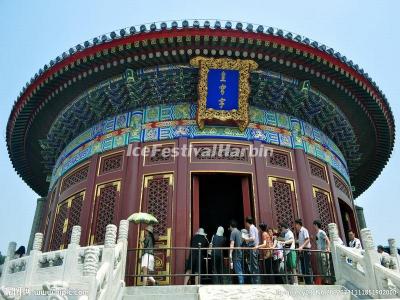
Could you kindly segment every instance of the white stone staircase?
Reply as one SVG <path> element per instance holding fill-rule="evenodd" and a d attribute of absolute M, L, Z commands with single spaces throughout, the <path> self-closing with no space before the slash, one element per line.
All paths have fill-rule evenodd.
<path fill-rule="evenodd" d="M 395 240 L 391 241 L 391 263 L 386 267 L 381 265 L 373 241 L 371 233 L 368 229 L 363 229 L 361 233 L 364 246 L 364 252 L 341 245 L 338 237 L 337 224 L 329 224 L 329 231 L 332 242 L 331 249 L 336 281 L 336 285 L 216 285 L 182 286 L 126 287 L 124 283 L 127 251 L 128 228 L 129 224 L 127 220 L 121 220 L 117 236 L 117 226 L 111 224 L 107 226 L 104 245 L 81 247 L 79 243 L 81 230 L 79 226 L 73 226 L 70 243 L 66 249 L 48 252 L 42 252 L 43 235 L 39 232 L 35 236 L 33 248 L 29 256 L 14 259 L 15 243 L 10 243 L 8 254 L 3 267 L 3 273 L 0 279 L 0 299 L 13 300 L 28 300 L 45 299 L 64 300 L 68 299 L 85 300 L 157 299 L 190 300 L 194 299 L 207 300 L 240 299 L 250 300 L 265 299 L 314 299 L 333 300 L 364 298 L 373 298 L 400 299 L 400 274 L 399 269 L 400 259 L 395 250 Z M 76 296 L 48 295 L 33 295 L 32 292 L 59 292 L 77 290 L 86 291 L 85 295 Z M 17 289 L 17 295 L 10 295 L 10 289 Z M 18 295 L 26 291 L 31 292 L 31 295 Z M 358 293 L 355 298 L 348 290 Z M 367 293 L 372 290 L 372 294 Z"/>

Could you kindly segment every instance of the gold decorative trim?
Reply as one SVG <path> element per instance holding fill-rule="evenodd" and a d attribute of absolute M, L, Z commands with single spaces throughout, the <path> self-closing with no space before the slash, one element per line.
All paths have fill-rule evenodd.
<path fill-rule="evenodd" d="M 222 121 L 232 121 L 238 124 L 239 130 L 244 131 L 249 122 L 248 107 L 248 98 L 250 94 L 249 76 L 251 71 L 256 69 L 258 65 L 254 60 L 248 60 L 221 58 L 208 58 L 199 56 L 190 60 L 190 64 L 199 68 L 199 73 L 198 91 L 199 97 L 198 101 L 197 122 L 200 129 L 203 129 L 205 125 L 205 121 L 215 120 L 216 119 Z M 236 70 L 239 71 L 239 82 L 238 109 L 226 110 L 221 110 L 207 109 L 206 107 L 208 88 L 208 73 L 210 69 Z"/>

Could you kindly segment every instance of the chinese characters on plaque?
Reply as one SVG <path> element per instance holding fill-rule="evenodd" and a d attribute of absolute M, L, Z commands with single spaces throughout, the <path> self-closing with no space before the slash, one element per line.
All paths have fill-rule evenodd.
<path fill-rule="evenodd" d="M 199 78 L 198 89 L 199 97 L 198 101 L 197 122 L 200 128 L 203 129 L 205 125 L 221 125 L 228 126 L 237 125 L 242 132 L 247 126 L 249 121 L 248 112 L 248 99 L 250 92 L 249 80 L 250 72 L 256 69 L 258 64 L 251 60 L 246 60 L 222 58 L 214 58 L 196 57 L 191 60 L 191 65 L 199 67 Z"/>

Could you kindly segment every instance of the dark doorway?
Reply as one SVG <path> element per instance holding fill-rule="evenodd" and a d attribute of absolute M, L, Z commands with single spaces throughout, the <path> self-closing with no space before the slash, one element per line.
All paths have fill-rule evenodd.
<path fill-rule="evenodd" d="M 348 233 L 350 230 L 354 232 L 358 238 L 359 234 L 357 230 L 356 223 L 353 211 L 350 206 L 341 199 L 339 197 L 339 203 L 341 214 L 342 221 L 344 232 L 345 237 L 346 239 L 345 243 L 349 240 Z"/>
<path fill-rule="evenodd" d="M 204 174 L 197 174 L 193 176 L 193 233 L 200 227 L 203 227 L 208 236 L 209 240 L 211 240 L 212 235 L 216 233 L 218 226 L 223 226 L 225 231 L 225 236 L 229 241 L 229 224 L 231 219 L 235 219 L 238 223 L 238 228 L 244 228 L 244 218 L 248 215 L 252 215 L 250 191 L 251 184 L 250 177 L 246 176 L 227 173 L 208 173 Z"/>

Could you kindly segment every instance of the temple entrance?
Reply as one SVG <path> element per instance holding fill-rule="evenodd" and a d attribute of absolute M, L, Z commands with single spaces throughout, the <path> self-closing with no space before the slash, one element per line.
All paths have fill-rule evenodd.
<path fill-rule="evenodd" d="M 349 241 L 348 233 L 351 229 L 359 238 L 359 233 L 357 229 L 354 213 L 350 206 L 341 199 L 340 198 L 338 199 L 340 208 L 343 227 L 346 240 L 345 242 Z"/>
<path fill-rule="evenodd" d="M 225 173 L 206 173 L 202 174 L 196 174 L 192 176 L 193 184 L 193 195 L 192 199 L 193 203 L 192 218 L 192 233 L 194 234 L 199 227 L 203 227 L 208 236 L 209 240 L 211 240 L 212 235 L 216 233 L 218 226 L 223 226 L 225 230 L 225 235 L 229 242 L 229 232 L 228 230 L 231 219 L 235 219 L 238 223 L 238 228 L 244 228 L 245 217 L 252 214 L 253 211 L 251 197 L 251 179 L 248 175 Z"/>

